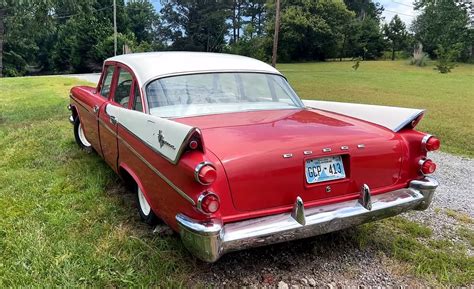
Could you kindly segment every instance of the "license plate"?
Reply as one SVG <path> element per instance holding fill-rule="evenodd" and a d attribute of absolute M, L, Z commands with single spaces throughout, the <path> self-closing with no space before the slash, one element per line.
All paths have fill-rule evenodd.
<path fill-rule="evenodd" d="M 305 169 L 306 179 L 309 184 L 328 181 L 345 178 L 345 173 L 343 164 L 341 156 L 333 156 L 327 157 L 306 160 L 305 165 Z"/>

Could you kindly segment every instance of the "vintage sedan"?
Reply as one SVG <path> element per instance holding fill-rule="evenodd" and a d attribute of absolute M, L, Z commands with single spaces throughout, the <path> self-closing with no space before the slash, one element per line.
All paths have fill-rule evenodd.
<path fill-rule="evenodd" d="M 179 233 L 186 248 L 197 257 L 208 262 L 214 262 L 227 252 L 318 235 L 396 215 L 408 210 L 424 210 L 429 206 L 438 183 L 430 176 L 436 169 L 435 163 L 427 157 L 427 152 L 439 149 L 441 143 L 436 137 L 416 131 L 415 127 L 424 114 L 424 110 L 308 100 L 301 100 L 280 72 L 263 62 L 246 57 L 213 53 L 164 52 L 121 55 L 107 59 L 97 87 L 78 86 L 71 89 L 69 107 L 76 141 L 83 150 L 97 152 L 123 180 L 135 190 L 140 218 L 152 225 L 160 219 Z"/>

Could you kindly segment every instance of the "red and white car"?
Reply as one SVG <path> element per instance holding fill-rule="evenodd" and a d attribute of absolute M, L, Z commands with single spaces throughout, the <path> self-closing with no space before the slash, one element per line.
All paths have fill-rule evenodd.
<path fill-rule="evenodd" d="M 437 138 L 413 129 L 423 116 L 424 110 L 329 102 L 300 100 L 281 73 L 263 62 L 242 56 L 208 53 L 164 52 L 121 55 L 106 59 L 98 87 L 79 86 L 72 88 L 69 107 L 76 140 L 81 148 L 95 151 L 104 158 L 110 167 L 136 190 L 139 212 L 145 222 L 152 224 L 161 219 L 180 235 L 186 248 L 203 261 L 214 262 L 226 252 L 318 235 L 399 214 L 408 210 L 424 210 L 429 206 L 438 183 L 430 175 L 437 166 L 427 158 L 427 152 L 437 150 L 441 144 Z"/>

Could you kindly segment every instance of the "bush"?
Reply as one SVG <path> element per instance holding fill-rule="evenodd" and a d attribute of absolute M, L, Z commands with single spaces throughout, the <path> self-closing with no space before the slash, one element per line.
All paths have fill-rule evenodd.
<path fill-rule="evenodd" d="M 423 48 L 422 44 L 418 44 L 414 49 L 412 57 L 410 59 L 410 65 L 415 65 L 421 67 L 423 67 L 427 65 L 427 60 L 428 62 L 429 58 L 428 54 L 423 52 Z"/>
<path fill-rule="evenodd" d="M 415 53 L 410 59 L 410 65 L 415 65 L 421 67 L 423 67 L 427 65 L 427 63 L 430 59 L 427 53 L 422 52 L 421 54 L 415 56 Z"/>
<path fill-rule="evenodd" d="M 439 72 L 444 74 L 447 73 L 451 72 L 451 71 L 456 65 L 455 60 L 460 56 L 461 52 L 461 45 L 456 44 L 449 48 L 446 48 L 441 45 L 438 45 L 438 49 L 435 50 L 436 56 L 437 54 L 438 60 L 436 66 L 434 69 L 439 71 Z"/>

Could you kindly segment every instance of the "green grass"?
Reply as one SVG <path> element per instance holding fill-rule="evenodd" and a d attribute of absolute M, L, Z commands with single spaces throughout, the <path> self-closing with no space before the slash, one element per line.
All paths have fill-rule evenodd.
<path fill-rule="evenodd" d="M 440 284 L 445 285 L 466 285 L 474 283 L 474 257 L 467 255 L 465 246 L 461 244 L 445 239 L 436 240 L 431 238 L 432 233 L 430 229 L 417 223 L 407 220 L 401 217 L 394 217 L 379 222 L 371 223 L 360 226 L 352 236 L 353 240 L 358 243 L 362 249 L 369 246 L 375 247 L 381 251 L 385 252 L 390 256 L 406 264 L 409 270 L 417 276 L 426 280 L 436 287 Z M 460 236 L 472 242 L 472 231 L 464 228 L 459 230 Z"/>
<path fill-rule="evenodd" d="M 206 274 L 206 267 L 190 257 L 176 237 L 162 237 L 152 233 L 150 228 L 139 221 L 132 195 L 126 192 L 110 168 L 95 154 L 88 155 L 77 148 L 72 133 L 72 127 L 67 120 L 69 113 L 66 108 L 69 88 L 81 82 L 68 78 L 25 77 L 21 78 L 0 79 L 0 286 L 77 286 L 111 287 L 136 286 L 184 286 L 196 283 L 189 283 L 198 265 L 200 274 Z M 473 282 L 472 261 L 462 249 L 446 241 L 428 244 L 432 231 L 428 228 L 397 217 L 383 222 L 363 226 L 354 230 L 353 242 L 377 248 L 407 266 L 420 277 L 447 285 L 468 284 Z M 342 86 L 346 86 L 346 95 L 361 97 L 361 102 L 378 103 L 374 91 L 376 84 L 380 85 L 385 77 L 381 74 L 392 66 L 423 78 L 430 74 L 434 78 L 441 77 L 427 68 L 402 67 L 402 63 L 379 62 L 385 70 L 377 68 L 374 63 L 363 63 L 357 72 L 350 71 L 350 63 L 295 64 L 281 65 L 302 97 L 353 101 L 357 99 L 343 99 Z M 442 147 L 468 155 L 469 145 L 449 131 L 443 141 L 454 145 Z M 466 66 L 457 68 L 448 78 L 460 79 L 470 69 Z M 472 243 L 472 231 L 460 228 L 459 235 Z M 462 118 L 466 125 L 457 129 L 464 130 L 465 138 L 472 138 L 473 131 L 466 130 L 470 123 Z M 447 124 L 453 123 L 452 116 L 439 113 Z M 449 101 L 438 108 L 444 111 L 450 110 Z M 424 121 L 430 123 L 431 112 Z M 462 84 L 454 86 L 462 92 Z M 373 101 L 366 91 L 372 91 Z M 466 102 L 464 110 L 472 104 Z M 415 103 L 407 106 L 419 106 Z"/>
<path fill-rule="evenodd" d="M 66 109 L 68 90 L 79 81 L 65 78 L 34 78 L 0 79 L 1 94 L 0 101 L 1 122 L 0 130 L 0 287 L 11 286 L 40 285 L 48 287 L 60 285 L 67 287 L 86 285 L 116 287 L 136 284 L 179 285 L 189 267 L 183 258 L 187 255 L 176 238 L 161 238 L 152 234 L 150 229 L 139 222 L 132 197 L 117 185 L 118 179 L 96 154 L 88 155 L 78 149 L 72 136 L 72 127 L 67 121 L 68 113 Z"/>
<path fill-rule="evenodd" d="M 353 62 L 340 62 L 289 64 L 282 64 L 278 67 L 287 77 L 301 98 L 334 101 L 375 104 L 428 109 L 418 129 L 438 136 L 442 142 L 442 151 L 474 157 L 474 65 L 462 64 L 449 74 L 440 74 L 433 70 L 433 65 L 422 68 L 407 65 L 406 61 L 379 61 L 377 62 L 361 62 L 358 71 L 352 71 Z"/>
<path fill-rule="evenodd" d="M 468 214 L 460 212 L 455 211 L 450 209 L 446 209 L 445 211 L 448 216 L 455 219 L 460 222 L 467 224 L 474 223 L 474 221 Z"/>

